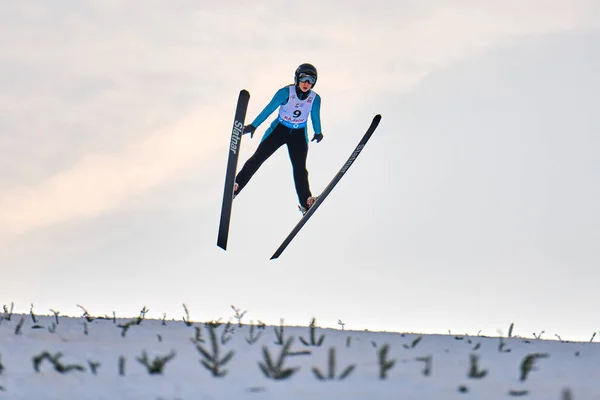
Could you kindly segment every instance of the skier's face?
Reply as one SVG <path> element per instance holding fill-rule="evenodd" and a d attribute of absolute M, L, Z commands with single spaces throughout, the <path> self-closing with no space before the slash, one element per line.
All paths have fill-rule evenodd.
<path fill-rule="evenodd" d="M 299 82 L 299 87 L 302 92 L 306 92 L 310 90 L 312 86 L 309 82 Z"/>

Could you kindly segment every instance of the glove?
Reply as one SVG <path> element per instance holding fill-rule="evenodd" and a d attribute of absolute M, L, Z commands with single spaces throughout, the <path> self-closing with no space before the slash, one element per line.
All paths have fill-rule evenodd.
<path fill-rule="evenodd" d="M 315 134 L 312 139 L 311 142 L 316 141 L 317 143 L 321 143 L 320 142 L 323 138 L 323 134 L 321 133 L 317 134 Z"/>
<path fill-rule="evenodd" d="M 254 133 L 256 129 L 253 125 L 249 124 L 251 125 L 246 125 L 243 130 L 243 134 L 247 134 L 250 133 L 252 139 Z"/>

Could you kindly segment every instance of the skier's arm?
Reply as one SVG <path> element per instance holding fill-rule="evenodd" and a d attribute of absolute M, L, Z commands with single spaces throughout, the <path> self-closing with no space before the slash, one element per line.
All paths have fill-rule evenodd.
<path fill-rule="evenodd" d="M 314 131 L 316 135 L 322 134 L 321 125 L 320 113 L 321 105 L 321 97 L 318 95 L 316 95 L 313 104 L 311 111 L 311 120 Z"/>
<path fill-rule="evenodd" d="M 261 124 L 281 105 L 285 104 L 288 100 L 289 94 L 289 90 L 287 86 L 278 90 L 275 94 L 272 99 L 262 111 L 254 120 L 251 125 L 252 125 L 256 128 Z"/>

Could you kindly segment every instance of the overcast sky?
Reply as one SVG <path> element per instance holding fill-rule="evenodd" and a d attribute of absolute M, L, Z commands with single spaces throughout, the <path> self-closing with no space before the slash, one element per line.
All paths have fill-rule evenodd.
<path fill-rule="evenodd" d="M 0 231 L 1 305 L 14 302 L 18 311 L 27 312 L 32 302 L 40 314 L 51 308 L 79 316 L 78 303 L 94 314 L 136 315 L 144 305 L 153 317 L 181 318 L 185 302 L 196 320 L 228 319 L 234 306 L 248 311 L 247 319 L 305 325 L 314 316 L 322 325 L 335 326 L 339 318 L 351 329 L 498 334 L 515 321 L 515 334 L 538 332 L 585 340 L 598 330 L 597 287 L 600 280 L 600 121 L 600 2 L 595 0 L 401 1 L 305 1 L 301 3 L 224 1 L 29 1 L 0 4 Z M 234 204 L 228 251 L 217 248 L 216 240 L 228 145 L 237 94 L 242 88 L 251 92 L 247 123 L 258 114 L 278 89 L 292 82 L 294 69 L 302 62 L 312 62 L 320 72 L 315 90 L 322 96 L 323 142 L 310 145 L 308 166 L 313 194 L 318 194 L 341 167 L 377 112 L 384 116 L 378 130 L 343 180 L 279 259 L 268 259 L 299 219 L 289 160 L 283 148 L 266 162 Z M 240 165 L 253 153 L 272 115 L 252 139 L 243 137 Z"/>

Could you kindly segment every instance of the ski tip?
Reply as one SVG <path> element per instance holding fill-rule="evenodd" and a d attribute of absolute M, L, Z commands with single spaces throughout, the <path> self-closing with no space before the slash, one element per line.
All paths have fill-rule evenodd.
<path fill-rule="evenodd" d="M 278 256 L 274 254 L 275 255 L 271 256 L 270 260 L 275 260 L 279 257 Z"/>
<path fill-rule="evenodd" d="M 240 92 L 240 96 L 245 96 L 249 97 L 250 95 L 249 91 L 245 89 L 242 89 Z"/>
<path fill-rule="evenodd" d="M 374 129 L 379 125 L 381 119 L 381 115 L 380 114 L 376 114 L 378 115 L 375 115 L 371 123 L 371 129 L 375 130 Z"/>

